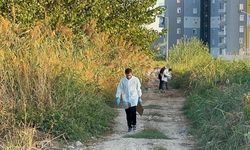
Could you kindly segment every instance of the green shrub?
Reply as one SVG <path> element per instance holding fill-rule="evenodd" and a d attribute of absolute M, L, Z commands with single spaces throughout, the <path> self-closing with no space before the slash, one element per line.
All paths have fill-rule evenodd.
<path fill-rule="evenodd" d="M 197 142 L 197 149 L 245 149 L 249 148 L 249 143 L 248 136 L 250 128 L 249 127 L 249 116 L 248 99 L 246 94 L 250 89 L 249 85 L 250 77 L 250 63 L 246 61 L 234 61 L 232 62 L 219 59 L 213 59 L 208 55 L 206 46 L 202 45 L 198 40 L 194 39 L 190 41 L 184 41 L 176 46 L 171 52 L 169 62 L 174 69 L 172 85 L 179 87 L 182 85 L 184 89 L 188 90 L 188 97 L 184 109 L 187 115 L 192 122 L 192 133 L 196 136 Z M 244 94 L 246 98 L 244 102 Z"/>
<path fill-rule="evenodd" d="M 194 128 L 194 133 L 199 137 L 198 144 L 199 149 L 203 149 L 204 145 L 208 149 L 241 149 L 246 144 L 244 140 L 244 134 L 250 129 L 247 127 L 245 115 L 243 115 L 244 107 L 243 94 L 250 89 L 249 85 L 239 85 L 235 84 L 228 87 L 222 91 L 217 88 L 211 88 L 201 92 L 200 90 L 191 92 L 186 103 L 185 108 L 187 114 L 190 119 L 192 119 Z"/>

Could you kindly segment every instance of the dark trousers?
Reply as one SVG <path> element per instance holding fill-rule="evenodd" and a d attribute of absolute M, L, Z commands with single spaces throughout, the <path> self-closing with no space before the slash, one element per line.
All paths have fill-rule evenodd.
<path fill-rule="evenodd" d="M 159 90 L 164 90 L 164 85 L 166 90 L 167 88 L 168 90 L 168 82 L 167 82 L 160 80 L 159 86 Z"/>
<path fill-rule="evenodd" d="M 128 128 L 132 128 L 132 125 L 136 125 L 136 106 L 132 107 L 127 108 L 129 109 L 125 109 L 126 113 L 127 121 Z"/>
<path fill-rule="evenodd" d="M 163 90 L 163 85 L 164 81 L 160 80 L 159 85 L 159 90 Z"/>

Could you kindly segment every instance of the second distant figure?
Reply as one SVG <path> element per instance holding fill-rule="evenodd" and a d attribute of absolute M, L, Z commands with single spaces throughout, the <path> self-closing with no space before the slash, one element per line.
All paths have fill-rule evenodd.
<path fill-rule="evenodd" d="M 160 72 L 161 78 L 159 88 L 161 90 L 167 89 L 166 90 L 168 89 L 168 81 L 171 80 L 172 76 L 171 71 L 172 73 L 172 69 L 170 67 L 169 69 L 165 67 L 163 67 Z"/>

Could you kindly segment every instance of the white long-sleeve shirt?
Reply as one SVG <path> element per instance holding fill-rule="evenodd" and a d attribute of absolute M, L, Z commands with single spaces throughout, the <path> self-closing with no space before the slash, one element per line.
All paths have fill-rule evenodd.
<path fill-rule="evenodd" d="M 132 78 L 128 80 L 126 77 L 125 77 L 121 79 L 117 88 L 116 97 L 120 97 L 122 96 L 124 108 L 126 109 L 130 107 L 137 106 L 138 102 L 138 98 L 141 97 L 142 93 L 141 88 L 141 84 L 138 78 L 134 76 L 132 76 Z"/>
<path fill-rule="evenodd" d="M 169 81 L 172 77 L 171 72 L 168 71 L 168 68 L 166 68 L 163 73 L 162 77 L 162 81 L 168 82 L 168 79 Z"/>

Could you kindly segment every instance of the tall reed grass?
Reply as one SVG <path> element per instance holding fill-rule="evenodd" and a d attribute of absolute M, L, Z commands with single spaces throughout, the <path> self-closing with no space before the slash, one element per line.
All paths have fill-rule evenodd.
<path fill-rule="evenodd" d="M 139 48 L 134 46 L 129 42 L 122 39 L 112 39 L 107 33 L 95 33 L 95 22 L 93 21 L 86 25 L 81 34 L 74 35 L 68 27 L 61 26 L 54 30 L 50 29 L 50 26 L 45 23 L 39 22 L 35 24 L 32 28 L 24 28 L 20 25 L 10 23 L 9 21 L 1 17 L 0 22 L 0 107 L 0 146 L 4 149 L 30 149 L 35 145 L 37 137 L 43 133 L 47 133 L 53 136 L 59 136 L 71 140 L 87 140 L 93 136 L 99 136 L 109 129 L 116 112 L 109 105 L 113 103 L 115 87 L 123 74 L 125 68 L 129 67 L 133 68 L 135 74 L 143 79 L 144 74 L 151 66 L 151 58 L 144 54 Z"/>
<path fill-rule="evenodd" d="M 208 52 L 208 48 L 195 38 L 191 40 L 182 42 L 175 47 L 170 54 L 170 60 L 168 63 L 173 67 L 175 80 L 172 82 L 173 86 L 185 89 L 188 95 L 186 104 L 184 109 L 187 115 L 191 120 L 193 125 L 192 132 L 196 137 L 197 141 L 197 149 L 225 149 L 229 150 L 242 149 L 246 149 L 250 148 L 249 141 L 250 126 L 249 125 L 249 103 L 247 102 L 249 98 L 245 95 L 250 91 L 249 82 L 250 84 L 250 63 L 247 61 L 226 61 L 219 59 L 213 59 Z"/>

